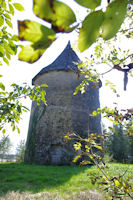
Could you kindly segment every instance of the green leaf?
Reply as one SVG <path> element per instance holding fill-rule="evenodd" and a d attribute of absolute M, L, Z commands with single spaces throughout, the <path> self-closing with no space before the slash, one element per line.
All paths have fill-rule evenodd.
<path fill-rule="evenodd" d="M 14 83 L 10 85 L 13 87 L 16 87 L 16 84 Z"/>
<path fill-rule="evenodd" d="M 6 13 L 5 12 L 4 16 L 9 19 L 11 19 L 10 15 Z"/>
<path fill-rule="evenodd" d="M 11 55 L 7 52 L 6 53 L 6 57 L 10 60 L 11 59 Z"/>
<path fill-rule="evenodd" d="M 5 50 L 12 55 L 14 54 L 14 52 L 11 48 L 9 44 L 5 41 L 3 42 L 4 48 Z"/>
<path fill-rule="evenodd" d="M 13 35 L 12 38 L 12 40 L 17 41 L 19 41 L 19 39 L 17 35 Z"/>
<path fill-rule="evenodd" d="M 7 8 L 6 2 L 4 1 L 2 1 L 2 6 L 5 11 Z"/>
<path fill-rule="evenodd" d="M 82 26 L 80 30 L 78 44 L 79 49 L 81 52 L 85 50 L 91 46 L 96 40 L 100 34 L 100 28 L 102 23 L 104 19 L 104 13 L 100 10 L 98 11 L 96 11 L 89 14 L 85 19 L 82 24 Z"/>
<path fill-rule="evenodd" d="M 87 165 L 94 164 L 90 161 L 84 160 L 80 163 L 80 167 L 85 166 L 83 165 Z"/>
<path fill-rule="evenodd" d="M 18 134 L 20 134 L 20 129 L 17 127 Z"/>
<path fill-rule="evenodd" d="M 109 7 L 108 5 L 107 9 L 105 13 L 104 21 L 102 25 L 102 32 L 101 36 L 105 39 L 107 40 L 110 39 L 115 36 L 118 31 L 119 30 L 121 25 L 123 22 L 124 21 L 127 10 L 127 0 L 123 0 L 121 3 L 121 0 L 116 0 L 109 4 Z"/>
<path fill-rule="evenodd" d="M 0 52 L 3 56 L 4 54 L 4 49 L 2 45 L 0 45 Z"/>
<path fill-rule="evenodd" d="M 96 110 L 95 109 L 92 113 L 92 116 L 97 116 L 98 114 Z"/>
<path fill-rule="evenodd" d="M 48 87 L 48 85 L 46 84 L 42 84 L 41 87 Z"/>
<path fill-rule="evenodd" d="M 27 111 L 25 112 L 30 111 L 27 107 L 23 106 L 21 107 L 25 109 L 22 111 Z"/>
<path fill-rule="evenodd" d="M 16 9 L 19 11 L 24 11 L 24 7 L 19 3 L 13 3 L 13 5 L 15 8 Z"/>
<path fill-rule="evenodd" d="M 115 186 L 120 186 L 120 182 L 116 179 L 114 180 Z"/>
<path fill-rule="evenodd" d="M 13 28 L 13 26 L 10 20 L 5 19 L 6 22 L 10 28 Z"/>
<path fill-rule="evenodd" d="M 0 25 L 1 27 L 4 23 L 4 17 L 2 16 L 0 16 Z"/>
<path fill-rule="evenodd" d="M 32 46 L 33 45 L 28 45 L 23 47 L 22 48 L 22 49 L 19 54 L 18 57 L 19 55 L 19 60 L 25 61 L 31 63 L 33 63 L 41 57 L 45 50 L 43 49 L 39 49 L 35 50 Z"/>
<path fill-rule="evenodd" d="M 100 150 L 104 150 L 103 149 L 102 147 L 98 145 L 94 145 L 94 147 Z"/>
<path fill-rule="evenodd" d="M 34 0 L 34 4 L 33 11 L 35 14 L 36 15 L 44 20 L 48 21 L 49 22 L 53 24 L 51 25 L 58 27 L 58 29 L 66 31 L 68 30 L 70 25 L 76 21 L 76 18 L 74 13 L 70 7 L 63 3 L 55 0 L 51 1 L 53 2 L 46 0 Z"/>
<path fill-rule="evenodd" d="M 27 40 L 33 42 L 33 43 L 38 42 L 39 42 L 39 40 L 43 47 L 43 44 L 48 43 L 50 42 L 48 41 L 52 41 L 55 40 L 55 32 L 52 30 L 34 21 L 24 20 L 26 21 L 20 21 L 18 22 L 19 28 L 19 39 L 23 41 L 23 40 Z"/>
<path fill-rule="evenodd" d="M 3 35 L 3 32 L 1 30 L 0 32 L 0 37 L 4 36 Z"/>
<path fill-rule="evenodd" d="M 79 142 L 77 142 L 73 145 L 75 150 L 77 151 L 81 149 L 81 143 Z"/>
<path fill-rule="evenodd" d="M 0 84 L 0 88 L 3 90 L 5 90 L 5 87 L 3 83 L 1 81 Z"/>
<path fill-rule="evenodd" d="M 38 23 L 33 21 L 26 20 L 24 21 L 20 21 L 18 22 L 19 26 L 19 39 L 22 40 L 27 40 L 33 42 L 32 44 L 25 47 L 22 47 L 22 50 L 19 55 L 19 59 L 24 61 L 32 63 L 39 59 L 40 57 L 46 49 L 46 48 L 50 46 L 50 45 L 55 39 L 55 32 L 52 30 Z M 23 54 L 26 53 L 26 55 Z"/>
<path fill-rule="evenodd" d="M 16 128 L 14 124 L 13 125 L 12 131 L 15 131 Z"/>
<path fill-rule="evenodd" d="M 76 2 L 85 7 L 92 9 L 94 9 L 101 4 L 101 0 L 75 0 Z"/>
<path fill-rule="evenodd" d="M 20 114 L 21 112 L 21 106 L 19 104 L 17 107 L 17 110 Z"/>
<path fill-rule="evenodd" d="M 10 3 L 9 6 L 9 11 L 13 16 L 14 14 L 14 9 L 12 5 Z"/>
<path fill-rule="evenodd" d="M 13 45 L 15 46 L 11 46 L 11 50 L 12 50 L 14 55 L 16 55 L 17 51 L 17 47 L 19 46 Z"/>
<path fill-rule="evenodd" d="M 77 155 L 73 160 L 73 161 L 75 164 L 78 160 L 79 159 L 81 158 L 81 155 Z"/>
<path fill-rule="evenodd" d="M 14 41 L 10 38 L 8 38 L 8 41 L 11 46 L 14 47 L 16 45 L 12 42 Z"/>
<path fill-rule="evenodd" d="M 3 61 L 8 65 L 9 65 L 9 62 L 7 58 L 5 57 L 3 57 Z"/>
<path fill-rule="evenodd" d="M 6 130 L 4 129 L 3 128 L 2 133 L 5 134 Z"/>

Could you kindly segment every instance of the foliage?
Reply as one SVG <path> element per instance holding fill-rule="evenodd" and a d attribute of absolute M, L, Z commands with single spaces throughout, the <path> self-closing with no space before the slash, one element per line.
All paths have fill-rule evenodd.
<path fill-rule="evenodd" d="M 16 152 L 16 160 L 20 162 L 23 162 L 24 161 L 25 147 L 25 140 L 21 140 L 19 144 L 17 145 Z"/>
<path fill-rule="evenodd" d="M 12 89 L 10 92 L 5 91 L 5 88 L 3 84 L 1 82 L 0 93 L 0 130 L 2 131 L 3 135 L 6 131 L 5 127 L 7 123 L 11 125 L 13 132 L 16 128 L 19 134 L 20 132 L 18 125 L 19 122 L 21 118 L 22 113 L 27 111 L 29 109 L 22 105 L 22 104 L 20 100 L 23 98 L 27 98 L 28 97 L 32 100 L 37 102 L 38 105 L 42 102 L 46 103 L 45 97 L 46 93 L 43 88 L 48 86 L 46 85 L 36 86 L 32 88 L 25 84 L 22 86 L 16 85 L 18 84 L 13 84 L 11 85 Z"/>
<path fill-rule="evenodd" d="M 21 100 L 23 98 L 29 97 L 31 100 L 36 101 L 38 105 L 42 102 L 46 103 L 45 99 L 45 95 L 46 95 L 45 91 L 43 90 L 46 85 L 31 87 L 25 84 L 22 86 L 20 86 L 16 84 L 12 84 L 11 87 L 11 91 L 7 91 L 3 82 L 0 82 L 0 131 L 4 134 L 6 131 L 6 125 L 7 123 L 11 125 L 13 132 L 16 128 L 17 129 L 19 134 L 21 132 L 20 131 L 17 124 L 18 124 L 21 118 L 22 113 L 28 110 L 29 109 L 22 105 Z M 12 35 L 10 32 L 10 28 L 13 28 L 12 21 L 12 17 L 14 14 L 16 8 L 19 12 L 24 10 L 23 6 L 19 3 L 15 2 L 16 3 L 12 3 L 12 0 L 4 1 L 6 0 L 0 0 L 0 65 L 2 65 L 3 61 L 7 64 L 9 65 L 9 61 L 13 55 L 17 54 L 17 47 L 16 42 L 19 40 L 17 35 Z M 33 24 L 33 28 L 34 26 L 38 24 Z M 0 75 L 1 78 L 3 76 L 1 75 Z M 52 38 L 52 33 L 51 36 Z"/>
<path fill-rule="evenodd" d="M 49 22 L 51 22 L 53 27 L 55 26 L 56 27 L 60 30 L 61 28 L 61 31 L 68 31 L 70 30 L 69 25 L 70 25 L 76 21 L 76 19 L 75 15 L 70 7 L 63 3 L 56 0 L 50 2 L 46 0 L 34 0 L 34 4 L 33 11 L 35 14 L 37 16 Z"/>
<path fill-rule="evenodd" d="M 104 14 L 104 20 L 102 24 L 102 32 L 101 36 L 106 40 L 110 39 L 115 36 L 124 20 L 126 15 L 127 10 L 127 6 L 128 2 L 129 1 L 123 0 L 122 4 L 120 0 L 116 0 L 118 1 L 112 1 L 108 6 L 105 13 Z"/>
<path fill-rule="evenodd" d="M 27 40 L 33 43 L 29 44 L 31 45 L 24 46 L 23 45 L 22 50 L 19 54 L 19 59 L 22 60 L 32 63 L 38 59 L 44 52 L 47 47 L 55 40 L 55 32 L 52 30 L 38 23 L 33 21 L 25 20 L 24 22 L 20 21 L 19 22 L 19 34 L 20 32 L 19 39 L 22 40 Z"/>
<path fill-rule="evenodd" d="M 114 125 L 121 125 L 126 132 L 126 135 L 132 135 L 133 133 L 133 110 L 131 109 L 118 109 L 117 105 L 114 109 L 112 109 L 107 107 L 101 108 L 103 109 L 99 108 L 92 113 L 91 116 L 95 116 L 99 114 L 102 114 L 104 118 L 108 119 L 109 121 L 113 122 Z M 109 127 L 113 132 L 114 130 L 114 129 L 110 127 Z"/>
<path fill-rule="evenodd" d="M 112 158 L 112 160 L 114 160 L 118 162 L 125 163 L 133 163 L 133 151 L 132 149 L 133 135 L 128 135 L 127 136 L 126 131 L 121 125 L 117 124 L 118 125 L 114 125 L 113 128 L 111 126 L 110 129 L 107 133 L 108 135 L 108 137 L 106 137 L 104 145 L 105 147 L 105 152 L 111 156 Z"/>
<path fill-rule="evenodd" d="M 78 47 L 81 52 L 89 48 L 93 44 L 101 37 L 104 41 L 114 38 L 120 29 L 122 24 L 127 16 L 130 20 L 132 16 L 131 10 L 128 5 L 132 4 L 132 2 L 125 0 L 121 3 L 121 0 L 108 1 L 108 5 L 106 7 L 105 11 L 103 11 L 102 2 L 101 0 L 94 0 L 96 1 L 89 0 L 85 1 L 81 0 L 75 0 L 80 6 L 84 6 L 87 10 L 87 15 L 83 21 L 79 23 L 77 19 L 75 14 L 69 6 L 64 3 L 60 1 L 54 0 L 50 1 L 46 0 L 34 0 L 33 11 L 35 15 L 51 25 L 51 27 L 48 32 L 47 29 L 43 24 L 38 24 L 35 29 L 30 28 L 29 32 L 31 33 L 32 38 L 34 37 L 35 31 L 41 35 L 41 40 L 40 37 L 37 37 L 36 41 L 31 41 L 30 37 L 21 37 L 26 33 L 30 26 L 24 25 L 28 22 L 29 24 L 33 24 L 36 22 L 24 20 L 18 23 L 19 27 L 19 40 L 26 40 L 32 42 L 30 46 L 26 46 L 22 48 L 22 50 L 19 55 L 19 59 L 28 62 L 32 63 L 39 59 L 39 58 L 57 37 L 58 37 L 58 33 L 68 33 L 74 30 L 78 31 Z M 122 29 L 122 33 L 126 35 L 130 38 L 132 34 L 132 28 L 129 26 L 127 30 Z M 25 59 L 25 52 L 28 52 L 29 56 Z M 51 32 L 53 36 L 51 38 Z M 31 59 L 32 56 L 35 59 Z M 42 43 L 40 45 L 40 40 Z"/>
<path fill-rule="evenodd" d="M 133 165 L 133 135 L 129 136 L 129 140 L 128 138 L 129 144 L 129 163 L 132 163 Z"/>
<path fill-rule="evenodd" d="M 24 9 L 22 5 L 18 3 L 12 3 L 12 1 L 11 0 L 5 1 L 7 0 L 0 0 L 0 65 L 2 65 L 3 61 L 7 64 L 9 65 L 9 61 L 11 58 L 11 56 L 16 54 L 17 52 L 17 47 L 15 43 L 17 40 L 18 42 L 18 37 L 17 35 L 13 35 L 10 33 L 9 28 L 13 29 L 12 20 L 12 16 L 14 15 L 15 9 L 20 10 L 18 11 L 23 11 Z"/>
<path fill-rule="evenodd" d="M 85 7 L 92 9 L 92 10 L 99 6 L 100 6 L 101 2 L 101 0 L 93 0 L 95 1 L 91 0 L 85 0 L 87 1 L 80 0 L 76 0 L 76 2 Z"/>
<path fill-rule="evenodd" d="M 81 52 L 85 50 L 86 49 L 87 49 L 95 42 L 99 35 L 100 28 L 102 24 L 104 19 L 104 15 L 102 11 L 100 9 L 99 11 L 91 12 L 85 19 L 82 24 L 82 28 L 80 29 L 79 36 L 79 48 Z M 95 23 L 91 23 L 94 21 L 95 21 Z M 89 25 L 89 30 L 88 27 L 88 23 Z"/>
<path fill-rule="evenodd" d="M 86 165 L 95 164 L 102 175 L 92 176 L 92 183 L 97 183 L 102 190 L 106 192 L 107 199 L 117 199 L 115 198 L 122 199 L 129 198 L 133 199 L 133 188 L 131 184 L 132 177 L 125 172 L 121 174 L 115 176 L 111 176 L 108 174 L 109 168 L 105 162 L 103 158 L 104 149 L 103 146 L 104 141 L 110 138 L 105 134 L 101 136 L 94 133 L 88 136 L 88 138 L 84 139 L 77 135 L 73 133 L 69 133 L 65 136 L 69 140 L 75 140 L 74 149 L 78 152 L 76 157 L 74 158 L 73 162 L 77 162 L 79 160 L 83 160 L 80 162 L 80 166 Z M 113 127 L 109 127 L 113 134 L 113 142 L 112 146 L 113 154 L 114 158 L 121 162 L 126 162 L 128 158 L 128 153 L 125 147 L 129 146 L 127 135 L 130 136 L 133 134 L 133 109 L 118 109 L 117 103 L 114 109 L 106 107 L 102 108 L 98 108 L 98 109 L 92 112 L 91 116 L 96 117 L 94 116 L 101 115 L 115 124 L 120 126 L 117 130 Z M 94 88 L 99 87 L 99 77 L 97 71 L 91 66 L 88 67 L 88 70 L 86 70 L 87 64 L 82 65 L 81 73 L 85 74 L 85 78 L 82 82 L 76 89 L 75 95 L 80 89 L 80 93 L 84 93 L 90 81 L 94 82 Z M 106 81 L 106 85 L 109 85 L 112 91 L 119 97 L 119 95 L 116 90 L 114 84 L 109 81 Z M 99 50 L 96 50 L 96 56 L 100 58 Z M 121 133 L 120 135 L 120 128 L 123 129 L 124 135 Z M 123 63 L 129 56 L 122 60 Z M 127 178 L 123 178 L 125 174 Z M 92 61 L 92 66 L 94 63 Z M 121 71 L 123 69 L 120 67 Z M 131 142 L 132 145 L 132 139 Z"/>
<path fill-rule="evenodd" d="M 129 148 L 128 138 L 124 133 L 124 131 L 121 125 L 115 125 L 113 128 L 112 132 L 110 131 L 109 135 L 106 141 L 105 142 L 105 151 L 111 155 L 112 155 L 112 157 L 115 161 L 123 163 L 128 163 L 128 155 L 130 155 L 129 153 L 130 149 L 129 151 L 130 146 Z"/>
<path fill-rule="evenodd" d="M 3 135 L 1 139 L 0 140 L 0 153 L 2 157 L 3 160 L 4 158 L 4 156 L 10 152 L 12 145 L 10 140 L 8 136 Z"/>
<path fill-rule="evenodd" d="M 106 195 L 107 199 L 112 199 L 112 200 L 117 198 L 123 200 L 128 197 L 133 198 L 133 187 L 131 184 L 131 179 L 132 179 L 131 175 L 125 173 L 127 172 L 126 170 L 123 174 L 114 176 L 110 176 L 108 172 L 109 170 L 109 166 L 104 162 L 103 155 L 104 150 L 102 146 L 105 136 L 106 135 L 101 135 L 93 134 L 89 135 L 89 137 L 84 139 L 77 135 L 73 133 L 68 133 L 66 136 L 67 139 L 72 139 L 70 140 L 79 141 L 74 144 L 74 148 L 77 152 L 78 150 L 78 155 L 74 158 L 73 162 L 77 162 L 77 160 L 83 156 L 87 156 L 85 160 L 84 158 L 82 162 L 80 162 L 80 166 L 91 164 L 95 164 L 100 172 L 101 172 L 101 175 L 92 176 L 91 179 L 93 184 L 97 183 L 102 190 L 106 192 Z M 127 174 L 125 179 L 124 175 Z"/>
<path fill-rule="evenodd" d="M 81 160 L 82 158 L 82 162 L 80 162 L 80 166 L 86 165 L 95 163 L 94 164 L 98 167 L 97 168 L 101 173 L 101 175 L 95 176 L 92 177 L 92 181 L 95 185 L 96 181 L 97 183 L 102 190 L 106 192 L 107 199 L 123 199 L 123 200 L 128 197 L 132 199 L 133 197 L 133 193 L 132 195 L 133 188 L 131 184 L 131 180 L 132 178 L 130 174 L 129 173 L 128 175 L 126 170 L 123 174 L 115 175 L 117 176 L 112 176 L 108 175 L 109 167 L 105 162 L 103 156 L 104 149 L 103 146 L 104 141 L 108 139 L 109 138 L 107 134 L 101 135 L 97 135 L 94 133 L 90 135 L 89 136 L 89 137 L 84 139 L 77 135 L 73 133 L 68 133 L 66 136 L 67 139 L 75 141 L 74 148 L 78 152 L 76 157 L 75 157 L 73 161 L 76 162 L 80 159 Z M 113 127 L 109 129 L 113 132 L 113 147 L 112 147 L 114 158 L 118 160 L 119 162 L 124 161 L 125 163 L 128 157 L 128 154 L 124 148 L 127 144 L 128 146 L 126 135 L 131 136 L 133 131 L 132 126 L 132 116 L 133 114 L 132 109 L 122 110 L 118 110 L 117 107 L 115 109 L 111 109 L 106 107 L 101 109 L 99 108 L 93 112 L 91 116 L 95 116 L 101 114 L 105 117 L 112 121 L 113 123 L 117 125 L 117 129 Z M 125 137 L 121 132 L 122 129 L 125 134 Z M 126 174 L 126 178 L 123 178 L 125 174 Z M 131 139 L 131 143 L 132 145 L 132 141 Z M 118 136 L 119 133 L 119 138 Z M 118 145 L 119 142 L 119 147 Z"/>
<path fill-rule="evenodd" d="M 93 81 L 93 85 L 92 88 L 97 88 L 101 87 L 101 83 L 99 79 L 98 73 L 97 73 L 96 69 L 90 66 L 88 66 L 88 62 L 81 62 L 78 66 L 79 72 L 79 76 L 82 76 L 83 74 L 84 78 L 83 80 L 80 84 L 80 85 L 75 88 L 74 96 L 75 95 L 76 95 L 80 90 L 81 94 L 85 93 L 85 92 L 87 88 L 91 81 L 92 83 Z"/>

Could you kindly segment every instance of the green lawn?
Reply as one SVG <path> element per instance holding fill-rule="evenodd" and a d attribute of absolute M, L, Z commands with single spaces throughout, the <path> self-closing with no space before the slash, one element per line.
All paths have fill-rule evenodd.
<path fill-rule="evenodd" d="M 54 195 L 58 194 L 61 198 L 62 199 L 66 199 L 65 196 L 71 197 L 71 199 L 75 199 L 74 198 L 73 196 L 78 195 L 81 191 L 94 190 L 98 188 L 98 186 L 94 185 L 92 185 L 90 179 L 89 180 L 89 175 L 94 175 L 98 173 L 99 173 L 96 168 L 95 166 L 78 168 L 80 167 L 76 166 L 46 166 L 30 165 L 26 165 L 19 163 L 3 163 L 5 164 L 0 164 L 0 198 L 8 193 L 12 191 L 22 193 L 26 192 L 30 192 L 32 194 L 47 192 L 50 194 Z M 110 164 L 109 173 L 114 175 L 122 173 L 127 169 L 127 173 L 131 174 L 133 178 L 133 165 L 117 164 Z M 46 198 L 41 198 L 44 199 Z"/>

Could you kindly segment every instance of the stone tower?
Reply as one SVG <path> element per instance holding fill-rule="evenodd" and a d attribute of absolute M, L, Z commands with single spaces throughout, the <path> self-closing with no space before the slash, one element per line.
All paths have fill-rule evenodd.
<path fill-rule="evenodd" d="M 83 137 L 87 137 L 89 133 L 94 132 L 101 133 L 101 116 L 94 117 L 90 117 L 88 114 L 100 107 L 99 98 L 99 89 L 93 88 L 91 83 L 88 87 L 86 93 L 82 94 L 73 95 L 76 87 L 80 84 L 84 77 L 81 76 L 77 81 L 77 73 L 76 73 L 78 69 L 76 63 L 79 63 L 80 61 L 78 57 L 71 47 L 70 41 L 64 50 L 57 58 L 53 63 L 44 68 L 34 77 L 32 81 L 33 85 L 40 85 L 46 83 L 49 88 L 45 89 L 46 93 L 47 107 L 43 104 L 37 107 L 36 102 L 32 102 L 32 106 L 30 120 L 26 148 L 25 159 L 25 163 L 48 164 L 52 164 L 61 165 L 70 164 L 75 154 L 72 142 L 64 143 L 64 137 L 68 132 L 72 131 L 78 134 Z"/>

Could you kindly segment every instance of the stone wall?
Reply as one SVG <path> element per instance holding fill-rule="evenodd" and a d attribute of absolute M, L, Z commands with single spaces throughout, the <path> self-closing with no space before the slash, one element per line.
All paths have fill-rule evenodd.
<path fill-rule="evenodd" d="M 66 143 L 64 141 L 64 137 L 68 132 L 72 131 L 82 136 L 83 137 L 87 137 L 90 132 L 94 132 L 101 133 L 101 120 L 100 116 L 94 117 L 89 117 L 89 113 L 96 109 L 100 107 L 99 100 L 99 89 L 92 89 L 92 85 L 89 86 L 85 94 L 81 95 L 79 92 L 77 95 L 73 95 L 75 88 L 79 85 L 83 78 L 82 76 L 78 81 L 76 78 L 76 73 L 73 71 L 50 71 L 52 72 L 45 73 L 41 75 L 36 79 L 34 83 L 35 85 L 48 84 L 46 91 L 47 107 L 43 103 L 38 107 L 34 101 L 32 105 L 31 115 L 28 134 L 26 151 L 25 158 L 25 163 L 50 164 L 59 164 L 57 165 L 66 164 L 70 164 L 75 154 L 72 142 Z"/>

